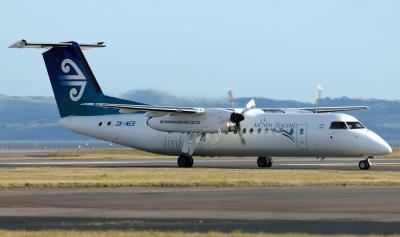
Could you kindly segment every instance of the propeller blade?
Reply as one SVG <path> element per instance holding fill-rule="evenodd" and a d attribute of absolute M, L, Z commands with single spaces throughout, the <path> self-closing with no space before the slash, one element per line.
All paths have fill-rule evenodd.
<path fill-rule="evenodd" d="M 318 85 L 316 91 L 316 99 L 319 100 L 320 100 L 321 97 L 322 87 L 321 85 Z"/>
<path fill-rule="evenodd" d="M 318 109 L 320 102 L 322 90 L 322 86 L 320 85 L 318 85 L 316 91 L 315 109 L 315 113 L 318 113 Z"/>
<path fill-rule="evenodd" d="M 234 109 L 234 101 L 233 90 L 230 86 L 227 91 L 228 95 L 228 98 L 231 105 L 231 108 Z"/>
<path fill-rule="evenodd" d="M 240 122 L 236 123 L 236 128 L 238 132 L 240 139 L 242 145 L 245 145 L 245 140 L 243 134 L 243 132 L 241 128 Z"/>
<path fill-rule="evenodd" d="M 243 114 L 249 110 L 255 108 L 256 106 L 255 101 L 256 100 L 252 99 L 246 103 L 245 108 L 242 112 L 241 114 Z"/>
<path fill-rule="evenodd" d="M 227 91 L 228 95 L 228 98 L 231 105 L 231 107 L 233 111 L 231 114 L 230 119 L 231 122 L 234 123 L 238 132 L 240 139 L 242 145 L 245 145 L 245 141 L 241 127 L 240 122 L 244 120 L 245 118 L 243 114 L 247 110 L 255 107 L 255 103 L 254 99 L 250 100 L 246 105 L 246 108 L 240 113 L 235 112 L 234 101 L 233 91 L 232 88 L 229 87 Z"/>

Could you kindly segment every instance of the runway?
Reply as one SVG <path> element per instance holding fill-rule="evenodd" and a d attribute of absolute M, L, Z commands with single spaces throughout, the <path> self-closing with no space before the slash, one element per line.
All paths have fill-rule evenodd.
<path fill-rule="evenodd" d="M 9 159 L 0 159 L 0 167 L 41 167 L 45 166 L 78 167 L 177 167 L 176 158 L 164 158 L 120 159 L 60 159 L 34 159 L 36 158 L 26 159 L 11 158 Z M 363 158 L 342 158 L 344 157 L 328 158 L 322 160 L 314 158 L 298 157 L 279 157 L 274 159 L 273 169 L 334 169 L 345 170 L 349 169 L 358 170 L 358 162 Z M 252 157 L 212 157 L 214 158 L 194 157 L 194 167 L 207 168 L 219 168 L 258 169 L 256 162 L 256 158 Z M 377 170 L 400 170 L 400 157 L 378 158 L 371 159 L 372 169 Z"/>
<path fill-rule="evenodd" d="M 385 234 L 400 233 L 400 189 L 396 188 L 95 188 L 91 189 L 9 189 L 0 191 L 0 228 L 13 229 L 89 229 L 97 230 L 104 229 L 174 230 L 187 231 L 232 231 L 285 233 L 290 232 L 337 234 L 344 233 L 370 234 L 375 233 Z"/>
<path fill-rule="evenodd" d="M 26 229 L 31 230 L 54 229 L 103 230 L 117 229 L 196 231 L 200 232 L 217 231 L 228 232 L 232 231 L 282 233 L 293 232 L 320 234 L 389 234 L 400 233 L 400 188 L 368 187 L 286 187 L 219 188 L 205 187 L 191 188 L 134 187 L 130 188 L 50 189 L 0 189 L 0 229 Z M 2 158 L 0 162 L 0 167 L 7 169 L 22 167 L 133 167 L 148 167 L 150 173 L 153 168 L 176 167 L 176 158 L 97 159 L 37 159 Z M 315 169 L 358 170 L 358 162 L 361 158 L 332 158 L 321 161 L 314 158 L 290 157 L 275 158 L 272 169 Z M 223 158 L 209 158 L 195 157 L 194 168 L 257 169 L 256 158 L 229 157 Z M 381 171 L 390 170 L 400 171 L 400 158 L 374 158 L 372 169 Z"/>

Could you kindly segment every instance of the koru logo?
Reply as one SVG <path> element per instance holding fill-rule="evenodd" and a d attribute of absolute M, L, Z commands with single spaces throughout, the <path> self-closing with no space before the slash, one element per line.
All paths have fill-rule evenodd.
<path fill-rule="evenodd" d="M 69 59 L 64 59 L 61 64 L 61 67 L 62 71 L 66 74 L 70 73 L 72 67 L 76 73 L 74 76 L 74 74 L 70 75 L 60 75 L 59 77 L 62 86 L 67 86 L 72 87 L 69 92 L 70 99 L 75 102 L 80 100 L 82 96 L 85 89 L 87 83 L 86 78 L 75 62 Z"/>

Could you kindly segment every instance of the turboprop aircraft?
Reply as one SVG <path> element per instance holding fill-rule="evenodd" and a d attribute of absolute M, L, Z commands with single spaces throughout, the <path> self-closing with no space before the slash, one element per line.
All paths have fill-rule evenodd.
<path fill-rule="evenodd" d="M 232 90 L 228 90 L 228 96 L 231 103 L 231 108 L 213 108 L 158 106 L 116 98 L 104 95 L 90 67 L 83 54 L 82 49 L 106 47 L 103 42 L 92 44 L 79 44 L 75 42 L 51 43 L 33 43 L 22 40 L 13 44 L 9 48 L 43 48 L 48 50 L 43 55 L 61 118 L 60 125 L 77 133 L 134 148 L 160 154 L 177 155 L 178 167 L 193 167 L 193 156 L 256 156 L 258 167 L 272 167 L 272 157 L 286 156 L 305 157 L 363 157 L 359 164 L 359 169 L 370 169 L 370 157 L 391 153 L 392 149 L 384 140 L 372 131 L 364 127 L 355 117 L 338 112 L 366 109 L 366 106 L 319 107 L 320 89 L 315 107 L 305 108 L 256 108 L 254 100 L 250 100 L 244 108 L 235 108 Z"/>

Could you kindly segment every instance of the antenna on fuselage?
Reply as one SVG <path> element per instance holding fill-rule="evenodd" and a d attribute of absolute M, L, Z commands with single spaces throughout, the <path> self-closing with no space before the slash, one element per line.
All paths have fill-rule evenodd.
<path fill-rule="evenodd" d="M 320 102 L 321 97 L 322 87 L 321 85 L 318 85 L 316 90 L 316 94 L 315 109 L 315 113 L 318 113 L 318 109 Z"/>

